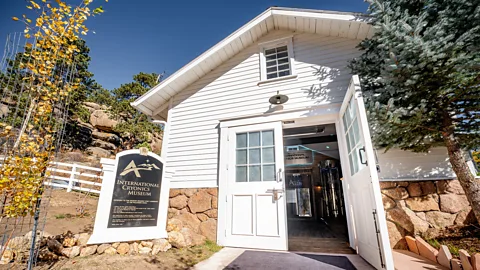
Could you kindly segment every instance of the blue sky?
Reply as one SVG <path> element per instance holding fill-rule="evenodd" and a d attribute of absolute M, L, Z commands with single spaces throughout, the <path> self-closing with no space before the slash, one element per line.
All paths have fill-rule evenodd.
<path fill-rule="evenodd" d="M 92 59 L 90 69 L 95 75 L 95 79 L 104 87 L 110 90 L 131 81 L 133 75 L 139 72 L 165 72 L 167 76 L 171 74 L 218 42 L 269 7 L 275 6 L 344 11 L 365 12 L 369 5 L 361 0 L 244 0 L 238 1 L 216 0 L 193 1 L 129 0 L 111 0 L 107 3 L 103 0 L 94 0 L 104 7 L 105 13 L 100 16 L 89 18 L 87 26 L 97 34 L 89 33 L 85 38 L 90 49 Z M 12 16 L 20 17 L 27 12 L 26 2 L 19 0 L 0 0 L 0 47 L 2 55 L 6 34 L 14 32 L 23 31 L 24 27 L 22 23 L 13 21 Z M 68 2 L 74 3 L 78 0 Z"/>

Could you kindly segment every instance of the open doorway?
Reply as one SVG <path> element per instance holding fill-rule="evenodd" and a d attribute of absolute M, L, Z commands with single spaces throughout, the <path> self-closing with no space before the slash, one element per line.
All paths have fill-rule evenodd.
<path fill-rule="evenodd" d="M 289 250 L 294 251 L 332 253 L 355 253 L 348 245 L 348 231 L 342 183 L 342 175 L 335 124 L 302 127 L 284 128 L 283 133 L 285 156 L 285 181 L 287 212 Z"/>

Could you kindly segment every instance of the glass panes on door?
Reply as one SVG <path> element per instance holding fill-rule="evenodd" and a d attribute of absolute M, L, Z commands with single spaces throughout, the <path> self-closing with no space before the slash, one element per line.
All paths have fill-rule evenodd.
<path fill-rule="evenodd" d="M 264 130 L 266 131 L 261 131 L 241 133 L 237 133 L 236 136 L 236 182 L 250 182 L 271 181 L 275 181 L 275 155 L 274 134 L 274 130 Z"/>
<path fill-rule="evenodd" d="M 359 150 L 364 147 L 363 142 L 361 138 L 355 103 L 353 97 L 352 97 L 343 116 L 343 122 L 346 139 L 347 148 L 351 175 L 353 175 L 366 165 L 361 163 L 361 159 L 365 161 L 366 157 L 364 156 L 360 157 L 361 154 L 364 155 L 364 151 Z"/>

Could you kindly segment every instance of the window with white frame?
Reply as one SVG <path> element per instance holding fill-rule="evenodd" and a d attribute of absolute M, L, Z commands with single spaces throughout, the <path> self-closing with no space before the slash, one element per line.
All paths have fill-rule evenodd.
<path fill-rule="evenodd" d="M 290 64 L 288 53 L 288 49 L 287 46 L 282 46 L 276 48 L 265 50 L 264 55 L 265 53 L 266 69 L 266 79 L 271 79 L 291 75 Z"/>
<path fill-rule="evenodd" d="M 284 77 L 291 77 L 291 75 L 295 75 L 293 68 L 293 58 L 292 37 L 274 41 L 260 44 L 261 48 L 260 56 L 261 58 L 261 81 L 273 80 L 278 79 Z"/>

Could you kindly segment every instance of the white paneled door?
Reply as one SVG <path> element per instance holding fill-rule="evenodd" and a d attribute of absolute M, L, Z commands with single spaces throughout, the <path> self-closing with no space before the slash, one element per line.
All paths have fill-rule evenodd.
<path fill-rule="evenodd" d="M 343 146 L 340 153 L 344 171 L 344 184 L 345 192 L 348 197 L 348 206 L 350 214 L 350 233 L 354 240 L 353 246 L 362 257 L 377 269 L 394 269 L 388 234 L 379 183 L 374 152 L 363 99 L 358 76 L 353 77 L 341 108 L 339 123 L 341 136 L 337 137 Z"/>
<path fill-rule="evenodd" d="M 281 122 L 269 123 L 229 128 L 228 135 L 229 149 L 227 195 L 227 216 L 224 246 L 279 250 L 287 250 L 286 213 L 284 186 L 284 164 L 283 149 L 282 126 Z"/>

